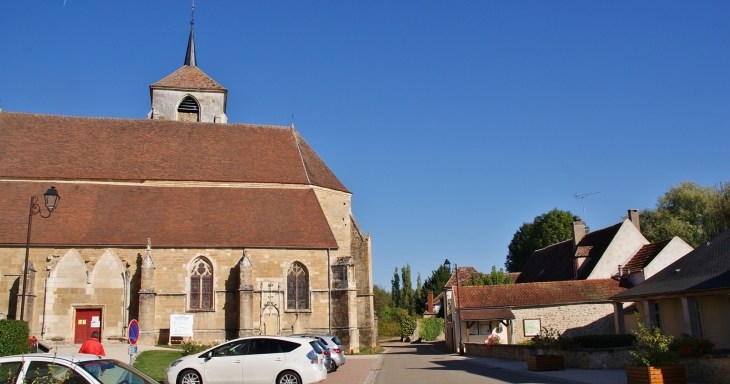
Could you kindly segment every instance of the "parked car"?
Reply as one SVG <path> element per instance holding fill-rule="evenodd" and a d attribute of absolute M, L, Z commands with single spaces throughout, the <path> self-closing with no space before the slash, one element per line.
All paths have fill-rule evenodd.
<path fill-rule="evenodd" d="M 323 359 L 323 363 L 328 373 L 332 372 L 337 368 L 331 357 L 331 353 L 329 349 L 322 342 L 315 338 L 312 338 L 304 336 L 302 337 L 309 340 L 310 344 L 317 353 L 321 355 Z"/>
<path fill-rule="evenodd" d="M 95 355 L 81 354 L 59 355 L 41 353 L 0 357 L 0 382 L 10 384 L 36 383 L 41 384 L 57 383 L 68 384 L 158 384 L 157 381 L 138 370 L 120 361 Z"/>
<path fill-rule="evenodd" d="M 165 370 L 165 384 L 221 384 L 242 383 L 261 384 L 265 383 L 290 384 L 301 384 L 314 383 L 324 380 L 327 374 L 323 361 L 317 354 L 307 339 L 279 336 L 254 336 L 233 340 L 216 346 L 205 351 L 177 359 Z"/>
<path fill-rule="evenodd" d="M 346 360 L 343 347 L 338 337 L 333 335 L 315 334 L 302 334 L 296 336 L 300 336 L 311 337 L 316 338 L 326 345 L 329 349 L 331 353 L 331 358 L 336 365 L 335 370 L 339 367 L 345 364 L 345 360 Z"/>

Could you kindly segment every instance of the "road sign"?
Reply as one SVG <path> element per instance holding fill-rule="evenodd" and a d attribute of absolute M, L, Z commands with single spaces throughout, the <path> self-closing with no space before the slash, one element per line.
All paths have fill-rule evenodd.
<path fill-rule="evenodd" d="M 136 345 L 131 345 L 129 346 L 128 347 L 128 353 L 129 355 L 133 355 L 137 354 L 138 350 L 138 346 Z"/>
<path fill-rule="evenodd" d="M 139 339 L 139 326 L 138 321 L 134 319 L 130 321 L 128 328 L 128 336 L 129 344 L 134 345 L 136 345 Z"/>

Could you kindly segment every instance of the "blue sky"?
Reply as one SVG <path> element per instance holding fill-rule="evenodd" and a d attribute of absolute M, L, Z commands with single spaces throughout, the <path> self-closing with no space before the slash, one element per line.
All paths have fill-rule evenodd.
<path fill-rule="evenodd" d="M 289 125 L 292 113 L 298 130 L 353 193 L 353 210 L 362 228 L 373 235 L 373 282 L 389 288 L 394 267 L 408 264 L 425 279 L 443 260 L 484 270 L 503 265 L 511 237 L 521 224 L 556 207 L 583 216 L 581 203 L 573 194 L 600 192 L 585 199 L 588 225 L 595 230 L 618 222 L 628 209 L 654 207 L 658 196 L 685 179 L 706 185 L 729 180 L 730 92 L 730 1 L 617 1 L 201 1 L 196 3 L 195 28 L 198 67 L 229 90 L 228 111 L 229 122 Z M 3 110 L 51 114 L 143 118 L 150 109 L 148 86 L 182 66 L 189 29 L 190 2 L 169 0 L 123 1 L 4 1 L 0 6 L 0 99 Z"/>

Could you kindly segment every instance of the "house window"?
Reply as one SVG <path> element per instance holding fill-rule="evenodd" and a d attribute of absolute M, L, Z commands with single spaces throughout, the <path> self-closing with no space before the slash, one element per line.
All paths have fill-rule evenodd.
<path fill-rule="evenodd" d="M 190 276 L 190 309 L 195 310 L 208 310 L 213 309 L 213 270 L 211 264 L 204 258 L 200 257 L 194 261 Z"/>
<path fill-rule="evenodd" d="M 287 309 L 292 310 L 304 310 L 309 309 L 309 288 L 308 273 L 304 265 L 298 262 L 294 262 L 290 267 L 287 274 Z"/>
<path fill-rule="evenodd" d="M 195 122 L 199 122 L 199 107 L 198 103 L 192 96 L 188 95 L 181 101 L 177 108 L 178 116 L 178 121 Z"/>
<path fill-rule="evenodd" d="M 658 302 L 654 302 L 654 324 L 656 328 L 657 326 L 660 330 L 662 329 L 661 316 L 660 306 Z"/>

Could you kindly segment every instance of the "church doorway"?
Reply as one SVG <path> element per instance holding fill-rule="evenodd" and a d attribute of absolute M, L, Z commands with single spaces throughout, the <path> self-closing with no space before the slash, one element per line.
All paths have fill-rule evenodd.
<path fill-rule="evenodd" d="M 101 315 L 102 313 L 101 308 L 86 308 L 82 309 L 78 308 L 76 311 L 75 327 L 74 344 L 79 344 L 83 343 L 89 339 L 93 331 L 97 331 L 101 334 Z"/>

